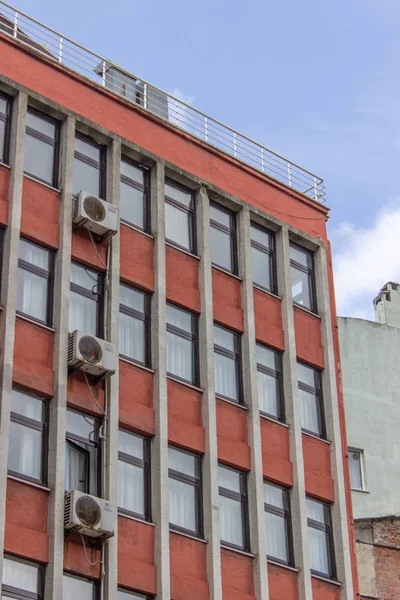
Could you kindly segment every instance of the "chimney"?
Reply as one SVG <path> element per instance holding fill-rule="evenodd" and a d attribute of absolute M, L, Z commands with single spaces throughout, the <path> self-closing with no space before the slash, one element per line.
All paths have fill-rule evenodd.
<path fill-rule="evenodd" d="M 393 282 L 388 282 L 381 290 L 377 297 L 374 299 L 375 317 L 377 322 L 391 326 L 400 327 L 400 284 Z"/>

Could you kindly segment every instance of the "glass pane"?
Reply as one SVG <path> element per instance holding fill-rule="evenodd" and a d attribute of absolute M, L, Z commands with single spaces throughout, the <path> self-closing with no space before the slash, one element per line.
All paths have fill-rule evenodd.
<path fill-rule="evenodd" d="M 187 529 L 196 533 L 196 490 L 194 486 L 174 479 L 170 477 L 168 482 L 169 492 L 169 523 L 173 525 Z"/>
<path fill-rule="evenodd" d="M 86 191 L 96 196 L 100 196 L 100 169 L 75 158 L 74 160 L 73 181 L 73 193 L 76 194 L 82 191 Z"/>
<path fill-rule="evenodd" d="M 252 225 L 251 228 L 251 238 L 252 240 L 257 242 L 265 247 L 270 248 L 270 234 L 264 230 Z"/>
<path fill-rule="evenodd" d="M 81 295 L 71 290 L 70 295 L 69 318 L 69 331 L 72 332 L 78 330 L 90 335 L 96 336 L 98 332 L 97 329 L 97 301 Z"/>
<path fill-rule="evenodd" d="M 241 481 L 241 474 L 236 471 L 224 467 L 218 464 L 218 483 L 219 487 L 222 487 L 230 490 L 234 492 L 241 493 L 240 479 Z"/>
<path fill-rule="evenodd" d="M 75 139 L 75 145 L 74 150 L 98 162 L 99 164 L 101 153 L 100 148 L 85 141 L 77 137 Z"/>
<path fill-rule="evenodd" d="M 361 452 L 356 452 L 349 450 L 349 463 L 350 475 L 351 487 L 354 489 L 363 489 L 362 479 L 361 462 Z"/>
<path fill-rule="evenodd" d="M 24 172 L 40 179 L 50 185 L 53 185 L 54 155 L 55 150 L 54 146 L 26 133 L 25 138 L 24 163 Z"/>
<path fill-rule="evenodd" d="M 48 120 L 44 119 L 39 116 L 28 111 L 26 115 L 26 126 L 31 128 L 53 139 L 54 139 L 55 135 L 55 125 Z"/>
<path fill-rule="evenodd" d="M 221 395 L 238 402 L 238 387 L 237 376 L 236 361 L 233 359 L 214 352 L 215 378 L 215 391 L 216 395 Z"/>
<path fill-rule="evenodd" d="M 280 414 L 280 391 L 279 380 L 273 376 L 257 370 L 258 396 L 260 410 L 265 413 L 274 417 L 279 418 Z"/>
<path fill-rule="evenodd" d="M 311 294 L 310 286 L 309 275 L 299 270 L 295 267 L 291 266 L 292 294 L 292 298 L 294 302 L 309 309 L 312 307 Z"/>
<path fill-rule="evenodd" d="M 73 411 L 67 410 L 67 419 L 66 430 L 67 432 L 78 436 L 85 439 L 85 438 L 93 442 L 97 441 L 95 438 L 95 420 L 89 416 L 77 413 Z"/>
<path fill-rule="evenodd" d="M 39 399 L 32 396 L 26 394 L 13 388 L 12 393 L 11 412 L 17 413 L 26 417 L 37 421 L 42 423 L 42 415 L 43 401 Z"/>
<path fill-rule="evenodd" d="M 3 584 L 13 587 L 21 589 L 27 592 L 37 593 L 38 589 L 39 571 L 38 567 L 13 560 L 4 557 L 3 568 Z"/>
<path fill-rule="evenodd" d="M 128 455 L 133 456 L 140 459 L 144 459 L 144 440 L 140 437 L 125 431 L 119 430 L 118 446 L 118 450 Z"/>
<path fill-rule="evenodd" d="M 23 239 L 19 239 L 19 247 L 18 254 L 19 258 L 25 261 L 46 271 L 50 270 L 49 269 L 49 260 L 50 252 L 42 248 Z"/>
<path fill-rule="evenodd" d="M 287 493 L 279 487 L 264 483 L 264 502 L 275 507 L 283 509 L 285 508 L 284 495 Z"/>
<path fill-rule="evenodd" d="M 41 479 L 42 451 L 42 432 L 36 429 L 11 421 L 10 426 L 9 451 L 8 460 L 8 470 L 39 480 Z"/>
<path fill-rule="evenodd" d="M 212 263 L 229 271 L 233 270 L 232 258 L 231 235 L 211 226 L 210 232 L 211 254 L 211 259 Z"/>
<path fill-rule="evenodd" d="M 117 600 L 144 600 L 145 598 L 144 596 L 129 592 L 124 592 L 126 591 L 119 590 L 117 593 Z"/>
<path fill-rule="evenodd" d="M 327 536 L 325 532 L 309 526 L 308 529 L 310 552 L 310 566 L 312 570 L 329 576 L 329 553 Z"/>
<path fill-rule="evenodd" d="M 240 502 L 220 495 L 219 497 L 220 505 L 220 534 L 221 540 L 235 545 L 240 547 L 244 546 L 243 526 L 242 519 L 242 508 Z"/>
<path fill-rule="evenodd" d="M 120 312 L 119 329 L 120 354 L 126 357 L 144 364 L 146 360 L 145 333 L 145 322 L 132 316 Z"/>
<path fill-rule="evenodd" d="M 17 303 L 16 310 L 46 323 L 47 317 L 47 302 L 48 280 L 41 276 L 19 267 L 18 272 Z"/>
<path fill-rule="evenodd" d="M 170 305 L 167 305 L 166 310 L 166 319 L 167 323 L 187 332 L 190 333 L 192 332 L 192 315 L 186 311 L 182 310 Z"/>
<path fill-rule="evenodd" d="M 144 192 L 121 181 L 120 190 L 120 218 L 125 221 L 142 229 L 144 229 Z"/>
<path fill-rule="evenodd" d="M 76 490 L 87 493 L 89 492 L 88 485 L 88 455 L 85 450 L 81 450 L 67 443 L 66 446 L 65 482 L 65 490 L 68 491 Z"/>
<path fill-rule="evenodd" d="M 322 524 L 325 524 L 325 513 L 324 506 L 321 502 L 315 501 L 307 497 L 307 517 Z"/>
<path fill-rule="evenodd" d="M 220 209 L 213 205 L 210 205 L 210 218 L 215 221 L 225 226 L 230 228 L 231 219 L 231 215 L 228 213 Z"/>
<path fill-rule="evenodd" d="M 194 382 L 193 346 L 192 346 L 193 342 L 167 331 L 167 369 L 168 373 L 176 376 L 190 382 Z"/>
<path fill-rule="evenodd" d="M 98 287 L 99 278 L 98 273 L 87 268 L 79 265 L 75 263 L 71 263 L 70 269 L 70 282 L 80 286 L 92 292 L 94 295 L 99 292 Z"/>
<path fill-rule="evenodd" d="M 193 477 L 196 477 L 196 469 L 197 457 L 170 447 L 169 446 L 168 453 L 168 468 Z"/>
<path fill-rule="evenodd" d="M 187 208 L 190 208 L 191 203 L 192 199 L 192 194 L 181 189 L 170 185 L 166 183 L 165 186 L 165 196 L 170 198 L 181 204 Z"/>
<path fill-rule="evenodd" d="M 145 295 L 144 293 L 122 284 L 120 286 L 120 304 L 133 309 L 143 314 L 145 309 Z"/>
<path fill-rule="evenodd" d="M 296 246 L 290 245 L 290 259 L 298 263 L 307 268 L 312 268 L 312 253 L 306 250 Z"/>
<path fill-rule="evenodd" d="M 5 129 L 6 123 L 1 118 L 0 120 L 0 161 L 4 161 L 5 159 L 5 151 L 4 153 L 5 147 Z"/>
<path fill-rule="evenodd" d="M 0 97 L 0 113 L 4 115 L 6 114 L 7 106 L 7 101 L 3 98 Z"/>
<path fill-rule="evenodd" d="M 253 283 L 262 287 L 270 291 L 272 287 L 270 263 L 270 258 L 268 254 L 257 249 L 258 248 L 251 247 L 252 265 Z"/>
<path fill-rule="evenodd" d="M 144 184 L 144 171 L 141 169 L 126 161 L 122 160 L 121 163 L 121 174 L 143 186 Z"/>
<path fill-rule="evenodd" d="M 276 355 L 277 353 L 273 350 L 257 343 L 256 348 L 257 363 L 258 363 L 271 369 L 276 370 Z"/>
<path fill-rule="evenodd" d="M 144 468 L 119 460 L 118 463 L 118 506 L 124 509 L 144 516 L 145 512 L 144 483 Z"/>
<path fill-rule="evenodd" d="M 267 545 L 267 553 L 269 557 L 288 562 L 287 540 L 286 521 L 284 517 L 267 512 L 265 512 L 265 521 Z"/>
<path fill-rule="evenodd" d="M 68 576 L 64 574 L 63 579 L 63 587 L 62 600 L 93 600 L 94 589 L 94 585 L 92 582 L 82 579 L 78 579 L 74 577 Z"/>
<path fill-rule="evenodd" d="M 165 203 L 165 231 L 166 239 L 175 243 L 190 251 L 190 218 L 188 213 L 177 208 L 171 204 Z"/>
<path fill-rule="evenodd" d="M 313 368 L 306 365 L 298 362 L 297 364 L 298 376 L 298 381 L 303 383 L 315 389 L 315 376 L 316 372 Z"/>
<path fill-rule="evenodd" d="M 214 344 L 224 348 L 231 351 L 235 351 L 235 334 L 232 332 L 222 328 L 214 324 Z"/>
<path fill-rule="evenodd" d="M 299 395 L 301 415 L 301 424 L 303 429 L 319 435 L 322 433 L 320 425 L 319 414 L 319 402 L 318 397 L 314 394 L 301 389 L 299 389 Z"/>

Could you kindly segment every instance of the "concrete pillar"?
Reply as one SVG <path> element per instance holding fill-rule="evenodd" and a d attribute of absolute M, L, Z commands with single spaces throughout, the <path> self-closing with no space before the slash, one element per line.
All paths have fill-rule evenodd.
<path fill-rule="evenodd" d="M 68 373 L 67 361 L 68 351 L 68 332 L 72 222 L 73 160 L 75 128 L 75 120 L 70 116 L 62 124 L 60 147 L 61 152 L 60 165 L 60 235 L 59 246 L 55 261 L 53 322 L 55 330 L 54 354 L 53 361 L 55 376 L 54 395 L 50 402 L 48 469 L 48 484 L 51 490 L 48 513 L 49 549 L 49 563 L 46 569 L 45 600 L 62 600 L 63 553 L 64 547 L 64 488 L 65 466 L 65 445 L 62 441 L 66 435 L 66 416 Z"/>
<path fill-rule="evenodd" d="M 239 267 L 242 278 L 242 294 L 244 318 L 244 332 L 242 342 L 243 380 L 245 404 L 248 409 L 248 427 L 252 469 L 248 477 L 249 511 L 251 550 L 255 556 L 254 563 L 254 576 L 255 592 L 257 600 L 269 600 L 266 538 L 265 529 L 262 450 L 259 401 L 258 396 L 254 306 L 251 247 L 250 212 L 249 206 L 244 206 L 239 214 Z"/>
<path fill-rule="evenodd" d="M 168 416 L 166 348 L 166 274 L 165 251 L 165 213 L 164 194 L 165 164 L 160 160 L 153 168 L 151 174 L 152 214 L 152 232 L 155 238 L 154 247 L 155 289 L 152 299 L 152 314 L 151 329 L 153 365 L 157 366 L 154 377 L 154 402 L 156 433 L 153 444 L 152 456 L 153 519 L 155 524 L 155 562 L 157 570 L 157 600 L 170 600 L 169 526 L 168 497 Z"/>
<path fill-rule="evenodd" d="M 27 103 L 28 99 L 26 93 L 20 91 L 14 99 L 12 113 L 10 159 L 11 170 L 9 183 L 8 198 L 9 205 L 8 222 L 4 237 L 2 282 L 1 289 L 1 300 L 2 308 L 0 337 L 1 343 L 0 366 L 0 396 L 1 400 L 0 413 L 0 530 L 0 582 L 2 575 L 6 502 L 8 449 L 10 414 L 12 386 L 17 288 L 18 252 L 20 232 L 24 161 L 24 143 Z"/>
<path fill-rule="evenodd" d="M 200 357 L 200 384 L 203 389 L 202 410 L 202 420 L 206 436 L 206 446 L 203 461 L 203 497 L 204 535 L 207 542 L 207 570 L 210 593 L 210 600 L 218 600 L 222 599 L 221 559 L 219 521 L 218 460 L 216 410 L 214 372 L 214 345 L 213 322 L 212 273 L 210 249 L 210 229 L 209 225 L 210 217 L 209 199 L 205 188 L 201 188 L 196 195 L 197 215 L 197 236 L 200 259 L 200 276 L 201 310 L 199 327 Z"/>

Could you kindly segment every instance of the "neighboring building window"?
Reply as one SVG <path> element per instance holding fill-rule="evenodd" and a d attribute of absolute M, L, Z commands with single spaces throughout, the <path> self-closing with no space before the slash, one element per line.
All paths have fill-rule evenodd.
<path fill-rule="evenodd" d="M 252 265 L 253 283 L 273 293 L 277 292 L 276 280 L 275 253 L 275 237 L 273 233 L 255 223 L 251 223 L 251 245 Z"/>
<path fill-rule="evenodd" d="M 20 599 L 43 600 L 43 575 L 41 567 L 29 561 L 21 560 L 8 556 L 4 556 L 3 563 L 2 588 L 2 599 L 11 599 L 15 600 Z"/>
<path fill-rule="evenodd" d="M 214 324 L 214 357 L 215 379 L 215 392 L 217 396 L 230 400 L 237 403 L 242 403 L 241 376 L 241 344 L 240 335 L 218 325 Z"/>
<path fill-rule="evenodd" d="M 57 121 L 39 112 L 32 108 L 29 108 L 26 116 L 26 126 L 24 156 L 24 172 L 43 182 L 48 184 L 54 187 L 58 187 L 58 157 L 59 135 L 59 125 Z"/>
<path fill-rule="evenodd" d="M 290 259 L 292 286 L 292 298 L 294 303 L 304 307 L 314 312 L 317 312 L 315 286 L 314 260 L 312 252 L 296 244 L 290 243 Z"/>
<path fill-rule="evenodd" d="M 221 465 L 219 465 L 219 502 L 220 524 L 220 533 L 221 543 L 243 550 L 249 550 L 249 535 L 248 512 L 247 489 L 247 474 Z"/>
<path fill-rule="evenodd" d="M 284 421 L 283 391 L 282 380 L 282 357 L 281 353 L 263 345 L 256 343 L 258 395 L 260 412 L 264 414 L 280 421 Z"/>
<path fill-rule="evenodd" d="M 357 490 L 364 490 L 365 488 L 364 484 L 363 461 L 363 452 L 360 450 L 353 450 L 349 448 L 348 450 L 349 462 L 350 478 L 351 488 Z"/>
<path fill-rule="evenodd" d="M 297 362 L 298 376 L 298 382 L 302 429 L 305 431 L 323 438 L 325 437 L 325 425 L 323 411 L 323 402 L 322 393 L 321 374 L 318 370 L 301 363 Z"/>
<path fill-rule="evenodd" d="M 73 187 L 74 194 L 78 194 L 82 190 L 90 193 L 97 197 L 104 198 L 105 194 L 106 172 L 105 162 L 106 148 L 98 144 L 94 141 L 78 133 L 75 138 L 74 164 Z"/>
<path fill-rule="evenodd" d="M 50 326 L 52 319 L 53 270 L 54 256 L 52 252 L 44 248 L 20 238 L 19 245 L 18 270 L 17 306 L 16 307 L 18 313 Z"/>
<path fill-rule="evenodd" d="M 150 366 L 150 299 L 149 295 L 139 290 L 130 287 L 124 284 L 120 284 L 120 299 L 119 332 L 120 356 L 145 366 Z"/>
<path fill-rule="evenodd" d="M 11 106 L 11 100 L 6 96 L 0 93 L 0 163 L 8 163 L 9 153 L 10 126 Z"/>
<path fill-rule="evenodd" d="M 122 222 L 132 225 L 146 232 L 150 231 L 150 215 L 149 213 L 150 203 L 148 179 L 149 170 L 124 157 L 121 162 L 120 197 L 120 218 Z"/>
<path fill-rule="evenodd" d="M 210 204 L 210 231 L 211 253 L 211 260 L 213 264 L 235 274 L 237 273 L 236 240 L 236 223 L 235 214 L 214 204 Z"/>
<path fill-rule="evenodd" d="M 92 580 L 70 574 L 63 573 L 63 583 L 62 600 L 96 600 L 97 596 L 97 584 Z"/>
<path fill-rule="evenodd" d="M 196 253 L 195 226 L 195 207 L 194 194 L 192 191 L 177 185 L 170 182 L 165 182 L 165 215 L 166 241 L 171 243 L 192 253 Z"/>
<path fill-rule="evenodd" d="M 168 453 L 169 497 L 169 523 L 171 528 L 180 531 L 199 536 L 203 536 L 201 498 L 201 457 L 175 448 L 169 447 Z"/>
<path fill-rule="evenodd" d="M 117 596 L 117 600 L 150 600 L 150 596 L 141 594 L 139 593 L 126 590 L 119 588 L 118 591 Z"/>
<path fill-rule="evenodd" d="M 103 276 L 98 272 L 83 266 L 76 263 L 71 263 L 70 282 L 69 330 L 71 332 L 78 330 L 94 336 L 102 337 L 102 313 L 103 305 L 102 301 L 103 297 Z"/>
<path fill-rule="evenodd" d="M 11 417 L 9 439 L 8 468 L 8 473 L 15 476 L 22 477 L 35 482 L 45 483 L 45 463 L 47 438 L 45 434 L 47 409 L 46 402 L 32 395 L 13 389 L 11 403 Z"/>
<path fill-rule="evenodd" d="M 100 482 L 99 471 L 99 424 L 98 420 L 85 414 L 77 412 L 67 409 L 66 444 L 65 487 L 66 492 L 76 490 L 96 496 L 99 495 Z"/>
<path fill-rule="evenodd" d="M 290 513 L 289 492 L 287 489 L 265 482 L 264 483 L 264 505 L 267 548 L 268 558 L 288 565 L 293 565 L 293 560 L 292 539 Z"/>
<path fill-rule="evenodd" d="M 119 434 L 118 457 L 118 506 L 120 512 L 133 515 L 146 520 L 150 520 L 150 455 L 149 440 L 136 434 L 120 429 Z"/>
<path fill-rule="evenodd" d="M 167 324 L 167 374 L 197 386 L 198 380 L 198 316 L 190 312 L 168 304 L 166 320 Z"/>
<path fill-rule="evenodd" d="M 333 536 L 331 520 L 331 509 L 329 505 L 323 503 L 307 497 L 307 514 L 308 532 L 310 551 L 310 560 L 311 572 L 317 575 L 334 579 L 336 574 L 335 571 Z"/>

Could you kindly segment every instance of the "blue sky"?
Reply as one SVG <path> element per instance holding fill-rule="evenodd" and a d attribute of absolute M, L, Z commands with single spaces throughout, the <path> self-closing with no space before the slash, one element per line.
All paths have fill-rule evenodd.
<path fill-rule="evenodd" d="M 339 314 L 372 318 L 372 299 L 387 280 L 400 280 L 400 200 L 399 184 L 400 140 L 400 83 L 398 61 L 400 54 L 400 5 L 398 0 L 336 0 L 330 3 L 319 0 L 285 0 L 272 2 L 268 0 L 204 0 L 197 2 L 178 0 L 121 0 L 106 3 L 74 0 L 64 3 L 47 0 L 18 0 L 17 6 L 30 15 L 169 92 L 176 90 L 193 99 L 193 105 L 219 119 L 323 177 L 326 183 L 328 204 L 331 208 L 329 231 L 333 244 Z"/>

